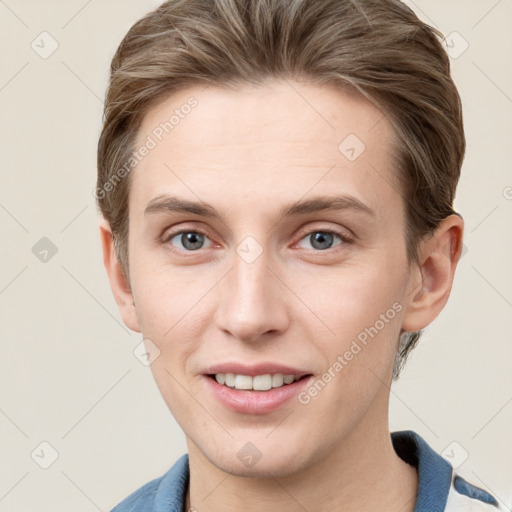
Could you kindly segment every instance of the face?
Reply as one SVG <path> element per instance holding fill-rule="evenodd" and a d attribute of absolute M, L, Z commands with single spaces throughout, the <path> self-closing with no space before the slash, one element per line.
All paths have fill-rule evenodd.
<path fill-rule="evenodd" d="M 389 382 L 406 304 L 415 286 L 407 263 L 404 233 L 404 209 L 392 156 L 392 129 L 380 111 L 357 94 L 295 82 L 276 81 L 264 86 L 234 90 L 197 86 L 179 92 L 153 108 L 146 114 L 138 136 L 138 148 L 152 139 L 151 149 L 133 171 L 129 205 L 129 244 L 130 278 L 138 326 L 149 348 L 159 354 L 150 367 L 165 401 L 186 435 L 190 447 L 219 469 L 242 475 L 289 474 L 297 472 L 386 421 Z M 182 114 L 168 134 L 161 129 L 177 109 Z"/>

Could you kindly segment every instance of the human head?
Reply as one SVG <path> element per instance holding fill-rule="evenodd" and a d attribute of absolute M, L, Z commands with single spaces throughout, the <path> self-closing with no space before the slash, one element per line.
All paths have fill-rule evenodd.
<path fill-rule="evenodd" d="M 261 84 L 272 78 L 299 78 L 318 85 L 331 84 L 343 90 L 354 88 L 376 105 L 395 129 L 396 169 L 406 213 L 405 236 L 409 264 L 417 263 L 417 249 L 420 240 L 434 230 L 444 218 L 453 213 L 453 201 L 465 150 L 461 102 L 451 77 L 449 60 L 438 38 L 440 34 L 419 20 L 409 8 L 397 0 L 253 0 L 249 2 L 233 0 L 177 0 L 164 3 L 133 26 L 121 43 L 112 61 L 110 82 L 106 99 L 104 124 L 98 147 L 98 179 L 96 193 L 101 211 L 112 230 L 119 259 L 128 280 L 130 271 L 128 253 L 128 204 L 133 156 L 139 127 L 149 109 L 174 93 L 195 84 L 226 85 Z M 395 378 L 409 350 L 414 347 L 419 337 L 418 333 L 411 333 L 400 348 L 395 369 Z"/>

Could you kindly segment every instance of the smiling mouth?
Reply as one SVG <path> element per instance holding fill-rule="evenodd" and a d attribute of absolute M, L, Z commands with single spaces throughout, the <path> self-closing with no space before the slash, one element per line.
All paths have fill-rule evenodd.
<path fill-rule="evenodd" d="M 287 386 L 302 379 L 310 376 L 311 374 L 296 376 L 292 374 L 287 374 L 277 373 L 252 376 L 229 373 L 219 373 L 207 375 L 219 384 L 232 389 L 248 391 L 267 391 L 271 389 Z"/>

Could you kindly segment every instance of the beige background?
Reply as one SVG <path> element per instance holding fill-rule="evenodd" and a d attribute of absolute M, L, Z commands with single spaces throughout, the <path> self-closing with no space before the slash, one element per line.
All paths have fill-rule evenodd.
<path fill-rule="evenodd" d="M 2 238 L 0 276 L 1 353 L 0 368 L 0 510 L 22 512 L 41 510 L 84 512 L 107 511 L 138 486 L 162 474 L 186 449 L 183 435 L 166 408 L 149 371 L 131 353 L 142 338 L 122 325 L 102 264 L 94 199 L 96 147 L 110 60 L 124 33 L 140 16 L 160 3 L 148 0 L 70 0 L 66 1 L 0 0 L 1 65 L 0 70 L 1 147 L 0 232 Z M 456 204 L 466 221 L 466 246 L 448 306 L 428 330 L 391 395 L 390 430 L 413 429 L 456 464 L 464 460 L 459 471 L 476 484 L 492 491 L 510 511 L 512 504 L 512 137 L 512 0 L 407 1 L 422 18 L 452 37 L 453 73 L 463 98 L 468 148 Z M 42 237 L 48 237 L 59 251 L 42 263 L 31 250 Z M 36 51 L 51 50 L 52 37 L 59 44 L 55 52 L 44 60 Z M 52 462 L 52 448 L 40 444 L 47 441 L 59 456 L 46 470 L 38 465 Z M 52 36 L 39 36 L 45 30 Z"/>

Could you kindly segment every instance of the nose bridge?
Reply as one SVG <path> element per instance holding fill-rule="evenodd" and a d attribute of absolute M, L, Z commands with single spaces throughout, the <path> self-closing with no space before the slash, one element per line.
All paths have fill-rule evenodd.
<path fill-rule="evenodd" d="M 255 341 L 268 331 L 276 331 L 282 329 L 285 324 L 285 309 L 280 301 L 275 277 L 268 267 L 272 265 L 269 251 L 253 237 L 246 237 L 234 250 L 232 268 L 223 284 L 221 294 L 221 302 L 217 311 L 219 327 L 230 332 L 232 336 L 242 341 Z"/>

